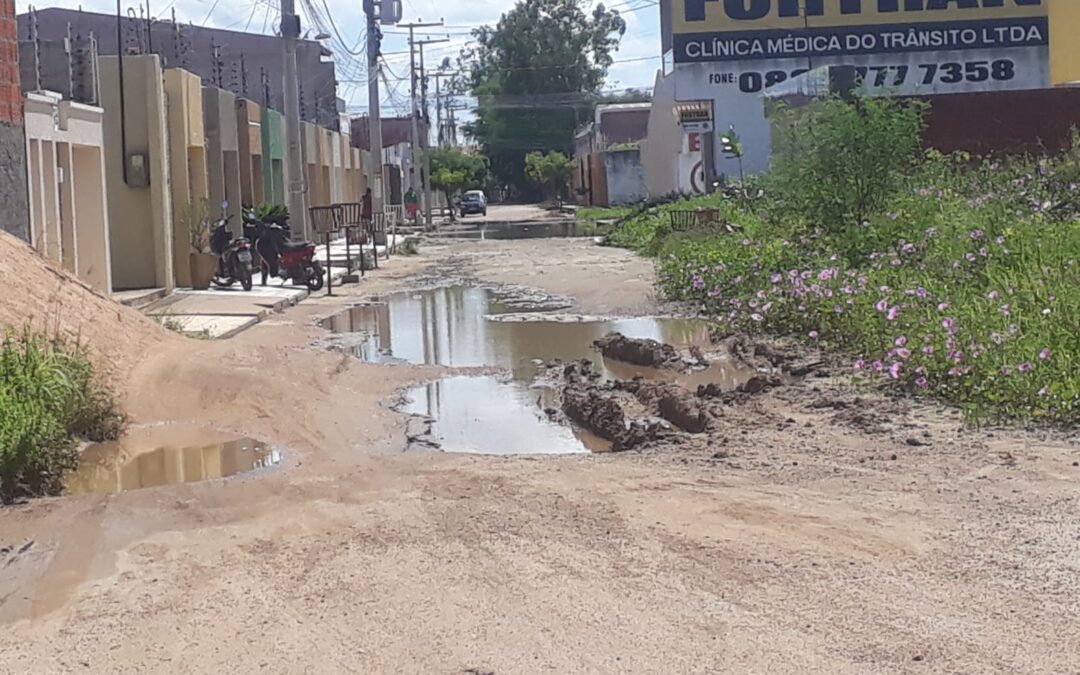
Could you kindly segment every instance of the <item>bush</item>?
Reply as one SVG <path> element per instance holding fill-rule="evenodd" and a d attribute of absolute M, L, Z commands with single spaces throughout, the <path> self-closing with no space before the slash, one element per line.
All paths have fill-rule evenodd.
<path fill-rule="evenodd" d="M 76 445 L 80 440 L 101 441 L 116 438 L 123 423 L 108 393 L 96 383 L 93 368 L 84 351 L 80 347 L 49 340 L 26 329 L 21 335 L 7 334 L 0 348 L 0 501 L 7 504 L 21 497 L 59 494 L 62 490 L 64 473 L 75 468 L 77 461 Z"/>
<path fill-rule="evenodd" d="M 925 104 L 889 98 L 858 97 L 852 102 L 831 98 L 804 108 L 783 110 L 777 115 L 773 167 L 768 176 L 768 186 L 776 198 L 776 208 L 783 216 L 801 218 L 832 233 L 842 233 L 859 229 L 866 220 L 882 212 L 887 201 L 896 191 L 918 155 Z"/>

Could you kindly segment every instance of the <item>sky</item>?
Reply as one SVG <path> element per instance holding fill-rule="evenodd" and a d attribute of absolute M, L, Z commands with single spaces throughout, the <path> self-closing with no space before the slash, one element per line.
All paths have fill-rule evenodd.
<path fill-rule="evenodd" d="M 295 0 L 304 30 L 310 29 L 312 38 L 322 27 L 332 38 L 324 42 L 335 54 L 339 84 L 339 96 L 344 98 L 349 114 L 358 114 L 367 110 L 367 90 L 364 78 L 366 60 L 363 39 L 365 22 L 360 0 Z M 403 0 L 403 22 L 444 20 L 446 27 L 417 30 L 417 36 L 433 39 L 449 38 L 449 42 L 431 45 L 425 48 L 425 65 L 430 69 L 446 57 L 455 57 L 471 40 L 470 31 L 477 26 L 496 23 L 501 15 L 513 7 L 515 0 Z M 609 0 L 605 6 L 619 10 L 628 26 L 608 76 L 605 89 L 652 87 L 660 62 L 660 42 L 657 0 Z M 234 30 L 271 34 L 275 32 L 280 11 L 277 0 L 149 0 L 151 16 L 168 19 L 174 10 L 178 21 Z M 386 64 L 382 98 L 383 114 L 408 114 L 408 39 L 404 30 L 384 26 L 383 52 Z M 112 13 L 116 11 L 115 0 L 39 1 L 38 8 L 57 6 Z M 129 7 L 139 14 L 138 0 L 120 0 L 126 12 Z M 26 11 L 29 3 L 25 0 L 17 0 L 18 12 Z M 583 0 L 590 9 L 598 3 L 594 0 Z"/>

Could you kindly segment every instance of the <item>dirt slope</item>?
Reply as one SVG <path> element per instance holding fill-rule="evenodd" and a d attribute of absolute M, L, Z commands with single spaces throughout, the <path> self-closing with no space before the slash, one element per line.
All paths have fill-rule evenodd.
<path fill-rule="evenodd" d="M 91 350 L 99 369 L 108 378 L 119 381 L 151 349 L 165 342 L 179 339 L 139 313 L 106 297 L 40 256 L 26 242 L 0 231 L 0 329 L 19 328 L 29 323 L 38 328 L 79 340 Z"/>

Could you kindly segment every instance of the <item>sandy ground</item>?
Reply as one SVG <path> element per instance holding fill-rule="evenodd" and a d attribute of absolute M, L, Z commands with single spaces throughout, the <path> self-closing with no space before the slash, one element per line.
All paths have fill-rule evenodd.
<path fill-rule="evenodd" d="M 402 451 L 405 421 L 385 403 L 405 385 L 438 374 L 430 367 L 368 365 L 311 346 L 323 333 L 313 322 L 351 301 L 345 297 L 312 299 L 232 340 L 218 343 L 151 337 L 123 384 L 125 404 L 135 422 L 192 421 L 272 441 L 286 447 L 286 465 L 257 475 L 114 495 L 45 499 L 0 511 L 0 672 L 709 673 L 1080 673 L 1080 527 L 1080 448 L 1074 443 L 1006 432 L 966 431 L 945 411 L 877 397 L 829 379 L 782 388 L 728 409 L 717 443 L 615 455 L 503 458 Z M 575 312 L 632 314 L 657 311 L 649 263 L 584 241 L 533 240 L 522 242 L 468 242 L 427 248 L 349 289 L 353 296 L 405 288 L 432 269 L 574 297 Z"/>

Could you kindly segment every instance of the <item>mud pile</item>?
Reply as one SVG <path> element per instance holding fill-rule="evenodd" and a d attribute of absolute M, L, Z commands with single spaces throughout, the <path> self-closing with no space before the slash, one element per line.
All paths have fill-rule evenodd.
<path fill-rule="evenodd" d="M 563 384 L 561 391 L 562 410 L 571 421 L 612 442 L 612 451 L 628 450 L 655 440 L 661 428 L 654 420 L 634 418 L 626 397 L 620 395 L 615 383 L 603 383 L 589 360 L 565 364 L 562 372 Z"/>
<path fill-rule="evenodd" d="M 167 341 L 180 339 L 136 311 L 110 299 L 43 258 L 24 242 L 4 232 L 0 232 L 0 331 L 31 325 L 34 329 L 76 340 L 88 348 L 99 371 L 109 380 L 123 376 L 150 350 Z"/>
<path fill-rule="evenodd" d="M 682 360 L 675 347 L 650 339 L 633 339 L 616 332 L 612 332 L 600 339 L 595 341 L 594 345 L 604 357 L 640 366 L 657 368 L 672 367 L 677 367 L 682 364 Z"/>

